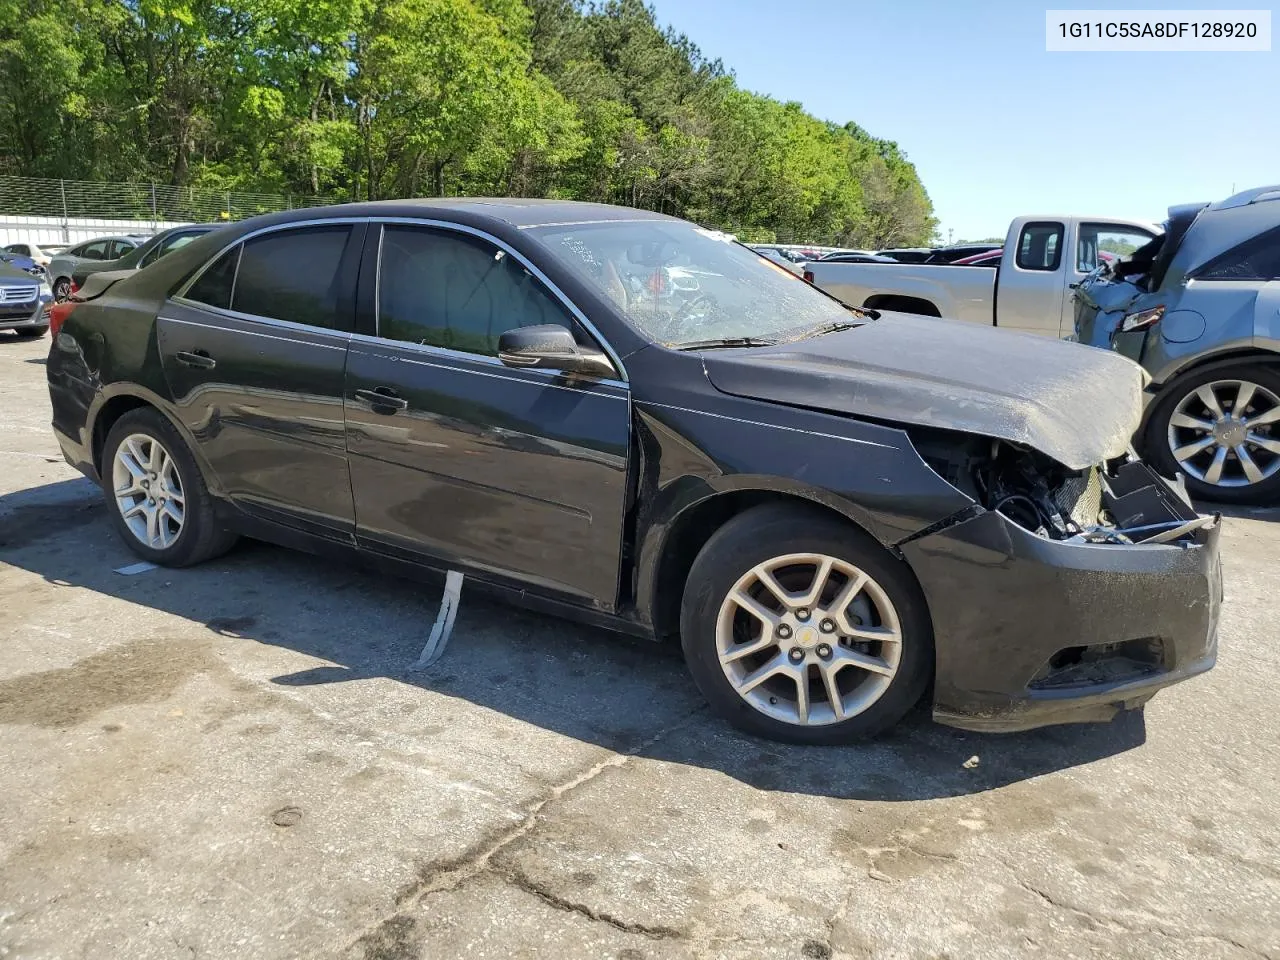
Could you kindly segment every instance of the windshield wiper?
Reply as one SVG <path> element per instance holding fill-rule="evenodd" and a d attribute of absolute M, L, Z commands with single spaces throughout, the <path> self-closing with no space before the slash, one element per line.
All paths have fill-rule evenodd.
<path fill-rule="evenodd" d="M 862 326 L 867 321 L 852 321 L 840 320 L 823 324 L 805 331 L 798 339 L 803 339 L 833 333 L 841 332 Z M 867 314 L 867 319 L 872 320 L 878 319 L 879 313 L 875 311 L 863 311 Z"/>
<path fill-rule="evenodd" d="M 741 337 L 712 338 L 683 342 L 673 345 L 674 350 L 689 350 L 723 348 L 772 346 L 778 342 L 773 339 L 745 336 Z"/>

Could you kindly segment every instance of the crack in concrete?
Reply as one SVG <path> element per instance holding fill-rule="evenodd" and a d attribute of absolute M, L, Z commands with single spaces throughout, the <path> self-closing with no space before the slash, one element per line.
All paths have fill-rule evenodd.
<path fill-rule="evenodd" d="M 582 915 L 593 921 L 604 923 L 622 932 L 641 935 L 654 940 L 681 939 L 686 935 L 676 928 L 663 925 L 649 925 L 621 920 L 607 913 L 592 908 L 588 905 L 569 900 L 542 888 L 520 870 L 511 868 L 501 876 L 512 885 L 539 898 L 555 908 Z"/>
<path fill-rule="evenodd" d="M 1212 942 L 1228 945 L 1262 960 L 1276 960 L 1275 955 L 1248 945 L 1228 936 L 1216 933 L 1181 930 L 1163 925 L 1153 919 L 1133 921 L 1083 908 L 1054 896 L 1021 877 L 1016 869 L 1008 861 L 998 860 L 1009 872 L 1019 887 L 1038 898 L 1041 902 L 1058 910 L 1067 912 L 1084 920 L 1095 930 L 1155 935 L 1187 942 Z"/>
<path fill-rule="evenodd" d="M 394 910 L 367 928 L 348 943 L 345 952 L 349 952 L 361 944 L 376 941 L 383 930 L 398 922 L 408 906 L 436 893 L 453 890 L 490 869 L 493 858 L 501 851 L 531 833 L 539 824 L 542 812 L 548 805 L 593 780 L 608 770 L 624 766 L 643 751 L 689 724 L 707 708 L 699 707 L 676 722 L 665 727 L 623 753 L 613 753 L 552 788 L 528 808 L 518 824 L 484 836 L 458 857 L 434 862 L 419 872 L 419 879 L 401 890 L 394 899 Z M 555 902 L 530 883 L 528 891 L 549 903 L 625 930 L 628 925 L 582 906 L 580 910 L 568 901 Z M 652 937 L 658 932 L 664 938 L 683 936 L 680 932 L 664 927 L 644 928 L 638 924 L 635 932 Z M 511 881 L 513 874 L 495 871 L 496 876 Z"/>

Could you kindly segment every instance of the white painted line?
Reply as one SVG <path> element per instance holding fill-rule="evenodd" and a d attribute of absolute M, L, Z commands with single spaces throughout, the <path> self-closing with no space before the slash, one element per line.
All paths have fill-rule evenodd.
<path fill-rule="evenodd" d="M 457 571 L 448 571 L 440 609 L 431 633 L 416 662 L 410 666 L 410 670 L 421 670 L 436 662 L 443 654 L 450 639 L 460 599 L 460 593 L 465 576 Z"/>
<path fill-rule="evenodd" d="M 130 576 L 140 574 L 155 569 L 157 565 L 149 562 L 139 562 L 114 569 L 116 573 Z"/>

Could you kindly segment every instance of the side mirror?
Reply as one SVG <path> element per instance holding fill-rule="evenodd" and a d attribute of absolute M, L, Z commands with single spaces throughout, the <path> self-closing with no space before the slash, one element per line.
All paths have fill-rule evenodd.
<path fill-rule="evenodd" d="M 503 364 L 515 368 L 530 368 L 556 370 L 572 375 L 594 378 L 611 378 L 617 375 L 612 363 L 604 352 L 579 346 L 568 328 L 556 324 L 517 327 L 500 335 L 498 355 Z"/>

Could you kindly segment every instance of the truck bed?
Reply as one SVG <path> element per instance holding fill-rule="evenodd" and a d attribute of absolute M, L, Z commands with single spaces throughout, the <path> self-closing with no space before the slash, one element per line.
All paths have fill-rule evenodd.
<path fill-rule="evenodd" d="M 962 266 L 939 264 L 895 264 L 827 262 L 815 261 L 805 265 L 815 285 L 850 305 L 933 315 L 990 326 L 995 324 L 995 290 L 999 270 L 988 266 Z"/>

